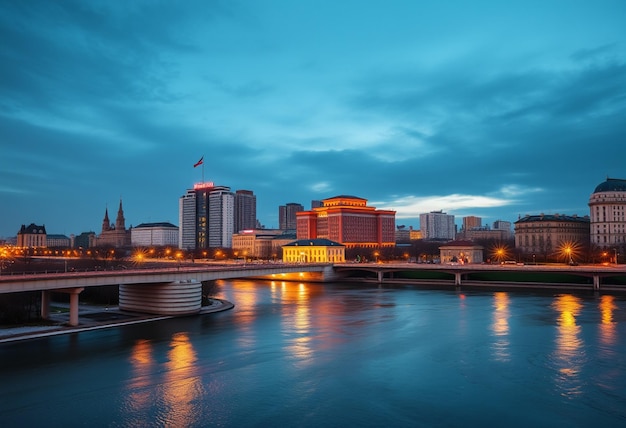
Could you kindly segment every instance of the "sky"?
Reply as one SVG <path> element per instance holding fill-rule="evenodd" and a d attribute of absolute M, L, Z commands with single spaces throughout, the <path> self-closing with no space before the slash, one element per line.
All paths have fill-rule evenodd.
<path fill-rule="evenodd" d="M 278 206 L 295 201 L 310 210 L 311 202 L 344 194 L 368 199 L 368 205 L 396 211 L 396 225 L 419 227 L 419 214 L 439 210 L 454 215 L 458 225 L 464 216 L 479 216 L 487 226 L 498 220 L 515 222 L 521 215 L 547 213 L 589 215 L 588 196 L 608 177 L 626 179 L 626 2 L 619 0 L 430 1 L 420 0 L 302 0 L 76 1 L 0 0 L 0 237 L 14 237 L 22 224 L 44 224 L 49 234 L 99 233 L 106 208 L 113 222 L 121 198 L 127 226 L 148 222 L 170 222 L 178 226 L 178 201 L 188 188 L 204 179 L 237 190 L 252 190 L 257 197 L 257 218 L 268 228 L 278 228 Z"/>

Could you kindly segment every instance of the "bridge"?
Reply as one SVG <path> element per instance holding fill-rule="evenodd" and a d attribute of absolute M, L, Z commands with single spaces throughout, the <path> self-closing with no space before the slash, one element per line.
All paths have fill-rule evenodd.
<path fill-rule="evenodd" d="M 87 287 L 119 285 L 119 307 L 123 310 L 164 315 L 188 315 L 201 311 L 202 291 L 202 282 L 223 279 L 254 277 L 273 278 L 285 280 L 316 281 L 333 278 L 332 264 L 270 264 L 259 264 L 202 265 L 191 267 L 173 267 L 150 269 L 133 269 L 110 271 L 71 272 L 55 273 L 38 273 L 0 276 L 0 294 L 34 291 L 41 291 L 41 315 L 43 319 L 49 319 L 51 292 L 67 293 L 70 297 L 70 313 L 69 324 L 73 326 L 78 325 L 78 312 L 79 294 Z"/>
<path fill-rule="evenodd" d="M 119 285 L 119 307 L 123 310 L 164 315 L 187 315 L 201 312 L 202 282 L 223 279 L 244 278 L 248 277 L 289 281 L 317 282 L 346 281 L 372 281 L 378 283 L 419 283 L 473 286 L 567 288 L 626 291 L 626 265 L 551 266 L 547 265 L 495 265 L 475 264 L 463 265 L 399 263 L 347 263 L 335 264 L 309 263 L 293 264 L 270 263 L 266 264 L 243 264 L 182 266 L 150 269 L 132 269 L 113 271 L 46 273 L 0 276 L 0 293 L 13 293 L 30 291 L 42 291 L 41 315 L 45 320 L 50 316 L 50 292 L 61 292 L 70 294 L 70 325 L 78 325 L 78 296 L 87 287 Z"/>
<path fill-rule="evenodd" d="M 334 265 L 335 275 L 344 279 L 371 280 L 378 283 L 407 282 L 424 282 L 442 284 L 473 286 L 494 285 L 508 287 L 521 286 L 529 288 L 568 288 L 600 290 L 626 291 L 626 265 L 583 265 L 579 266 L 559 265 L 535 265 L 513 264 L 498 265 L 484 264 L 469 264 L 465 265 L 453 264 L 379 263 L 353 264 L 347 263 Z"/>

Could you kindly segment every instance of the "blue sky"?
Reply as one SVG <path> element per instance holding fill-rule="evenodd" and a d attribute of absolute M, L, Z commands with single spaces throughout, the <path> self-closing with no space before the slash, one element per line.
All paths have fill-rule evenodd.
<path fill-rule="evenodd" d="M 160 221 L 178 222 L 178 198 L 203 175 L 193 164 L 204 155 L 204 180 L 256 193 L 258 219 L 268 227 L 278 227 L 278 206 L 293 201 L 310 208 L 310 201 L 347 193 L 368 199 L 371 206 L 397 210 L 397 224 L 417 226 L 420 213 L 441 209 L 458 217 L 477 215 L 487 224 L 499 219 L 514 222 L 519 215 L 545 213 L 588 215 L 588 197 L 607 176 L 626 179 L 626 1 L 417 1 L 132 1 L 0 1 L 0 236 L 14 236 L 22 224 L 45 224 L 49 233 L 99 232 L 105 208 L 115 212 L 122 197 L 127 225 Z"/>

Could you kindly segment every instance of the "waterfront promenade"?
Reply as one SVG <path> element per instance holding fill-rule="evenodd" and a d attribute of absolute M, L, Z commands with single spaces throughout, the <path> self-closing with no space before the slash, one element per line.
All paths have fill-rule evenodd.
<path fill-rule="evenodd" d="M 81 316 L 81 324 L 77 326 L 68 325 L 69 319 L 69 305 L 65 303 L 54 303 L 54 306 L 65 310 L 52 314 L 47 325 L 35 325 L 7 327 L 0 326 L 0 344 L 22 340 L 95 330 L 169 319 L 174 317 L 172 316 L 133 313 L 120 310 L 118 306 L 102 306 L 81 304 L 79 309 Z M 210 304 L 202 308 L 198 315 L 204 315 L 227 310 L 234 308 L 234 304 L 228 301 L 220 299 L 211 299 Z"/>

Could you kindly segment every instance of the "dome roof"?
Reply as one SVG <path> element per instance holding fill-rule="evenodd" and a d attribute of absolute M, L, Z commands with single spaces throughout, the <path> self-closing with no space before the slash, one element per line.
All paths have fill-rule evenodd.
<path fill-rule="evenodd" d="M 626 180 L 621 179 L 617 179 L 607 178 L 607 180 L 599 185 L 595 188 L 594 193 L 604 192 L 611 191 L 626 191 Z"/>

